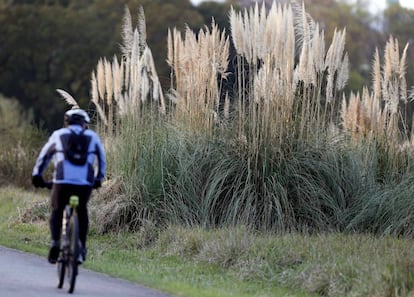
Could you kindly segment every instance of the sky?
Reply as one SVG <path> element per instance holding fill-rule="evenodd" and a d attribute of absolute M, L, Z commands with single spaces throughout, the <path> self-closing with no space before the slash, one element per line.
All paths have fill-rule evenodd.
<path fill-rule="evenodd" d="M 384 9 L 385 7 L 386 0 L 370 0 L 372 9 L 376 11 L 380 9 Z M 414 9 L 414 0 L 399 0 L 401 6 L 406 8 L 413 9 Z M 202 0 L 191 0 L 191 1 L 194 5 L 198 5 L 200 3 L 204 1 Z M 222 2 L 225 0 L 214 0 L 214 1 L 218 2 Z"/>
<path fill-rule="evenodd" d="M 191 0 L 191 1 L 194 5 L 198 5 L 200 3 L 204 1 L 202 0 Z M 224 0 L 214 0 L 212 1 L 219 2 L 224 2 Z M 412 1 L 414 0 L 410 0 Z"/>
<path fill-rule="evenodd" d="M 371 7 L 375 10 L 384 9 L 386 4 L 386 0 L 370 0 L 371 4 Z M 414 0 L 399 0 L 400 5 L 405 8 L 414 9 Z"/>

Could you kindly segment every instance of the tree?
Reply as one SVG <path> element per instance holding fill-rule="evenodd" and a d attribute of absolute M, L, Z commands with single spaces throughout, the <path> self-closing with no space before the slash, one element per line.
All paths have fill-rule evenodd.
<path fill-rule="evenodd" d="M 33 109 L 38 122 L 44 122 L 47 127 L 55 128 L 61 125 L 61 120 L 65 105 L 62 100 L 58 99 L 55 89 L 60 87 L 66 89 L 77 96 L 80 102 L 87 102 L 86 98 L 89 88 L 89 74 L 100 54 L 112 52 L 116 46 L 106 42 L 108 33 L 113 32 L 114 25 L 108 24 L 106 29 L 106 36 L 101 35 L 102 29 L 98 27 L 93 28 L 92 25 L 101 25 L 97 23 L 90 23 L 90 16 L 87 11 L 83 12 L 78 12 L 60 5 L 14 5 L 0 11 L 0 36 L 6 36 L 8 42 L 4 44 L 0 51 L 0 60 L 2 67 L 0 75 L 0 90 L 7 96 L 16 97 L 26 109 Z"/>
<path fill-rule="evenodd" d="M 59 88 L 65 89 L 75 97 L 83 108 L 93 108 L 89 105 L 90 75 L 100 57 L 118 54 L 121 31 L 121 26 L 125 5 L 129 6 L 133 11 L 142 5 L 147 16 L 148 42 L 153 50 L 160 76 L 168 80 L 168 69 L 166 63 L 166 43 L 168 27 L 183 27 L 186 23 L 197 28 L 202 26 L 203 19 L 198 12 L 194 10 L 189 0 L 162 1 L 158 0 L 102 0 L 98 1 L 86 0 L 14 0 L 0 3 L 0 34 L 6 41 L 0 42 L 0 61 L 1 65 L 0 80 L 0 92 L 6 96 L 17 98 L 25 109 L 33 109 L 37 122 L 43 122 L 48 129 L 54 129 L 61 126 L 63 113 L 67 107 L 54 89 Z"/>

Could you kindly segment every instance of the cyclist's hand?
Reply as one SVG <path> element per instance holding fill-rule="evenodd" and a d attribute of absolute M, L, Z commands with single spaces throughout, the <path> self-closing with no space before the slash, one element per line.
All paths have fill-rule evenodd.
<path fill-rule="evenodd" d="M 53 182 L 49 181 L 47 181 L 44 183 L 44 187 L 48 189 L 52 189 L 53 186 Z"/>
<path fill-rule="evenodd" d="M 93 189 L 97 189 L 101 187 L 101 180 L 95 180 L 93 185 Z"/>
<path fill-rule="evenodd" d="M 40 175 L 36 175 L 32 176 L 32 183 L 36 188 L 40 187 L 44 187 L 45 185 L 45 183 L 43 177 Z"/>

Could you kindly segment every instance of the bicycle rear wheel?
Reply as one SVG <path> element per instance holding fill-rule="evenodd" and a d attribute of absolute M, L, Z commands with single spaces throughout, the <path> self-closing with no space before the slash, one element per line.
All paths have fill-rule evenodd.
<path fill-rule="evenodd" d="M 69 285 L 68 292 L 73 293 L 75 287 L 76 279 L 78 272 L 78 268 L 79 246 L 79 224 L 78 217 L 76 211 L 74 211 L 70 219 L 69 224 L 69 231 L 70 239 L 69 252 L 67 266 L 67 274 Z"/>
<path fill-rule="evenodd" d="M 60 250 L 57 265 L 58 285 L 56 286 L 60 289 L 63 287 L 68 259 L 69 250 L 68 241 L 69 243 L 68 222 L 70 215 L 70 210 L 67 206 L 63 213 L 62 225 L 62 229 L 60 241 Z"/>

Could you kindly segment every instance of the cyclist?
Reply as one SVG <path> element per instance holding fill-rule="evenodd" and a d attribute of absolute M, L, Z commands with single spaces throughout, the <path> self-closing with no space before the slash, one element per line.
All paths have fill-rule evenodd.
<path fill-rule="evenodd" d="M 79 219 L 79 236 L 82 245 L 80 251 L 79 263 L 84 262 L 86 255 L 86 241 L 89 223 L 87 206 L 92 190 L 100 187 L 106 171 L 106 158 L 102 143 L 98 135 L 93 131 L 87 128 L 90 121 L 88 114 L 83 110 L 78 108 L 69 110 L 64 114 L 64 127 L 53 132 L 48 141 L 43 147 L 38 157 L 32 173 L 32 184 L 36 187 L 45 187 L 45 182 L 43 178 L 43 173 L 54 155 L 54 162 L 53 183 L 51 195 L 51 213 L 49 222 L 52 241 L 49 252 L 48 260 L 51 264 L 56 263 L 59 252 L 59 241 L 62 225 L 62 216 L 65 206 L 68 202 L 71 195 L 77 195 L 79 198 L 78 215 Z M 87 148 L 86 156 L 86 160 L 83 165 L 75 164 L 68 160 L 66 151 L 68 144 L 68 140 L 72 133 L 79 134 L 83 133 Z"/>

